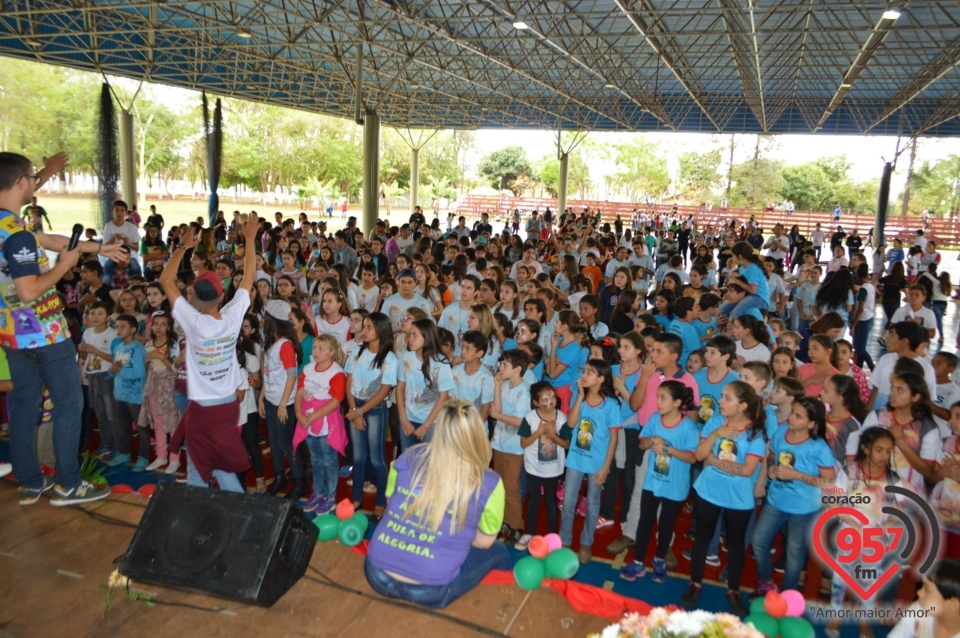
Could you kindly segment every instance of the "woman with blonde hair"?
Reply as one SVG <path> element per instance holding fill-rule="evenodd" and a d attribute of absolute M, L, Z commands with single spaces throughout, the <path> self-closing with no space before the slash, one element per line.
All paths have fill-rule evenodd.
<path fill-rule="evenodd" d="M 489 346 L 482 360 L 483 365 L 488 366 L 493 372 L 501 353 L 498 325 L 495 320 L 491 308 L 484 304 L 479 303 L 472 306 L 468 314 L 467 325 L 469 330 L 476 330 L 482 333 L 488 340 Z"/>
<path fill-rule="evenodd" d="M 474 405 L 464 399 L 446 402 L 435 420 L 432 441 L 412 447 L 393 462 L 387 488 L 388 505 L 385 514 L 374 533 L 364 566 L 365 575 L 371 587 L 385 597 L 402 599 L 432 608 L 443 608 L 474 588 L 491 570 L 506 568 L 509 562 L 506 547 L 496 539 L 503 521 L 504 488 L 499 476 L 488 468 L 492 454 L 485 425 Z M 403 535 L 393 530 L 407 530 Z"/>

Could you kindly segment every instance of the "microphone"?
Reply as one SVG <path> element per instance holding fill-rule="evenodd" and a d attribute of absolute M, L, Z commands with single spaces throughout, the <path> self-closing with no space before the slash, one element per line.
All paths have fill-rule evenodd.
<path fill-rule="evenodd" d="M 77 223 L 73 227 L 71 236 L 69 242 L 68 246 L 68 250 L 74 250 L 79 242 L 81 236 L 85 230 L 82 224 Z"/>

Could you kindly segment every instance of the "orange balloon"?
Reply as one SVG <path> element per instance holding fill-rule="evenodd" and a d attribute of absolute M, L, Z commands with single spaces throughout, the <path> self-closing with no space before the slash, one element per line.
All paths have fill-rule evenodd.
<path fill-rule="evenodd" d="M 353 517 L 355 513 L 355 509 L 352 503 L 349 499 L 344 499 L 337 505 L 336 512 L 338 519 L 342 521 Z"/>
<path fill-rule="evenodd" d="M 764 610 L 771 616 L 778 619 L 782 618 L 787 614 L 788 604 L 785 598 L 780 593 L 773 591 L 771 591 L 766 594 L 764 601 Z"/>
<path fill-rule="evenodd" d="M 544 536 L 533 536 L 528 545 L 529 554 L 539 559 L 545 559 L 549 552 L 549 545 Z"/>

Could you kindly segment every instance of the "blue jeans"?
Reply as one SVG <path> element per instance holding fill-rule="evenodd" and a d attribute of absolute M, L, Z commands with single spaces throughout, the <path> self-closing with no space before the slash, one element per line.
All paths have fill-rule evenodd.
<path fill-rule="evenodd" d="M 107 284 L 112 284 L 116 267 L 116 263 L 109 259 L 103 260 L 104 275 L 102 281 Z M 137 259 L 132 257 L 127 268 L 129 276 L 142 276 L 142 272 L 140 264 Z"/>
<path fill-rule="evenodd" d="M 595 474 L 586 475 L 582 472 L 567 466 L 565 477 L 565 487 L 560 532 L 561 541 L 564 546 L 569 547 L 572 543 L 573 525 L 582 482 L 586 478 L 588 482 L 587 497 L 587 511 L 583 528 L 580 539 L 581 546 L 589 546 L 593 544 L 595 530 L 600 508 L 600 498 L 603 484 L 597 482 Z"/>
<path fill-rule="evenodd" d="M 219 470 L 213 470 L 212 474 L 217 480 L 221 490 L 226 491 L 240 493 L 245 493 L 245 490 L 241 484 L 236 474 Z M 203 480 L 193 463 L 188 450 L 187 453 L 187 484 L 196 487 L 208 488 L 209 484 Z"/>
<path fill-rule="evenodd" d="M 403 431 L 402 424 L 400 435 L 401 451 L 406 452 L 411 447 L 420 443 L 427 443 L 432 439 L 433 427 L 429 428 L 422 440 L 417 438 L 415 434 L 408 435 Z M 416 429 L 420 427 L 422 423 L 410 421 L 411 425 Z"/>
<path fill-rule="evenodd" d="M 427 585 L 406 583 L 397 580 L 382 570 L 372 565 L 368 557 L 364 564 L 364 572 L 370 586 L 379 594 L 388 598 L 401 599 L 426 607 L 436 609 L 444 608 L 477 586 L 484 577 L 493 569 L 506 569 L 509 565 L 508 549 L 498 540 L 488 550 L 471 547 L 454 580 L 445 585 Z"/>
<path fill-rule="evenodd" d="M 374 483 L 377 489 L 375 505 L 383 508 L 386 504 L 386 489 L 388 474 L 385 452 L 386 437 L 388 422 L 388 410 L 386 402 L 382 402 L 364 414 L 366 429 L 362 431 L 358 430 L 350 423 L 350 433 L 353 446 L 354 467 L 352 497 L 354 502 L 361 502 L 368 458 L 373 467 Z"/>
<path fill-rule="evenodd" d="M 175 391 L 174 396 L 176 406 L 180 415 L 183 415 L 187 407 L 189 402 L 189 398 L 187 396 Z"/>
<path fill-rule="evenodd" d="M 329 445 L 327 436 L 313 436 L 307 435 L 306 442 L 310 455 L 313 472 L 313 493 L 323 497 L 332 502 L 336 501 L 336 489 L 339 476 L 339 459 L 337 451 Z M 353 484 L 356 485 L 357 480 L 355 475 Z M 360 483 L 362 491 L 362 480 Z"/>
<path fill-rule="evenodd" d="M 786 537 L 786 566 L 781 590 L 796 589 L 800 575 L 806 565 L 807 541 L 818 511 L 802 515 L 790 514 L 778 510 L 768 500 L 762 510 L 753 533 L 752 542 L 758 577 L 761 582 L 768 583 L 773 581 L 770 550 L 775 536 L 785 522 L 787 524 Z"/>
<path fill-rule="evenodd" d="M 874 323 L 874 318 L 858 321 L 854 329 L 853 344 L 857 359 L 860 364 L 866 363 L 872 372 L 875 367 L 874 362 L 867 349 L 867 345 L 869 341 L 869 336 L 872 330 Z"/>
<path fill-rule="evenodd" d="M 83 407 L 83 397 L 74 343 L 69 340 L 60 343 L 43 347 L 21 350 L 5 349 L 11 377 L 14 381 L 14 389 L 9 395 L 10 424 L 9 428 L 11 457 L 14 471 L 22 488 L 39 489 L 43 484 L 43 476 L 36 451 L 36 429 L 41 420 L 42 395 L 44 387 L 48 388 L 53 405 L 53 445 L 57 471 L 56 483 L 67 490 L 80 485 L 80 466 L 78 460 L 78 449 L 82 423 L 77 418 Z"/>
<path fill-rule="evenodd" d="M 943 330 L 943 320 L 947 307 L 947 301 L 932 301 L 932 309 L 935 316 L 937 328 L 940 339 L 944 339 L 945 337 Z"/>
<path fill-rule="evenodd" d="M 748 294 L 736 305 L 730 302 L 723 303 L 720 308 L 720 313 L 731 318 L 735 318 L 744 314 L 749 310 L 755 308 L 762 311 L 768 308 L 767 301 L 755 294 Z"/>

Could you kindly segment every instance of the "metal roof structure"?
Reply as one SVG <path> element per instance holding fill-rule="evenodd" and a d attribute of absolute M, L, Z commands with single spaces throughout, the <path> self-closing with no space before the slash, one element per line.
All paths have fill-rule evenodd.
<path fill-rule="evenodd" d="M 746 133 L 808 133 L 952 136 L 960 132 L 960 1 L 950 0 L 358 0 L 3 0 L 0 6 L 0 54 L 345 117 L 354 117 L 358 51 L 362 52 L 363 108 L 377 110 L 384 124 L 402 128 L 509 128 Z"/>

